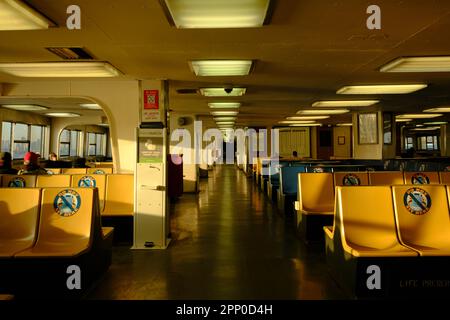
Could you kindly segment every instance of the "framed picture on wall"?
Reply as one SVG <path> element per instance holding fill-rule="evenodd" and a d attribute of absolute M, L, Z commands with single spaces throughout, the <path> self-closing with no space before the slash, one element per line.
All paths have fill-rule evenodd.
<path fill-rule="evenodd" d="M 360 145 L 369 144 L 378 144 L 378 116 L 376 112 L 371 113 L 358 113 L 358 141 Z"/>
<path fill-rule="evenodd" d="M 345 145 L 345 136 L 338 136 L 338 145 Z"/>
<path fill-rule="evenodd" d="M 392 124 L 393 118 L 392 113 L 383 113 L 383 136 L 384 144 L 388 144 L 388 145 L 392 144 L 393 128 L 393 122 Z"/>

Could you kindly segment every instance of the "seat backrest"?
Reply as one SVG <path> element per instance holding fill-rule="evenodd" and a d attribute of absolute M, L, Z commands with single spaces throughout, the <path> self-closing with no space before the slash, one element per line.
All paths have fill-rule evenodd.
<path fill-rule="evenodd" d="M 94 195 L 96 190 L 92 188 L 46 188 L 42 190 L 42 199 L 38 239 L 36 245 L 43 244 L 66 244 L 78 248 L 87 249 L 91 244 L 95 221 L 95 215 L 96 213 Z"/>
<path fill-rule="evenodd" d="M 389 172 L 385 171 L 377 171 L 373 172 L 369 172 L 369 177 L 370 185 L 400 185 L 404 184 L 404 181 L 403 172 L 397 171 L 393 171 Z"/>
<path fill-rule="evenodd" d="M 333 173 L 298 173 L 298 200 L 300 204 L 300 210 L 303 210 L 311 212 L 334 212 L 334 202 L 335 198 L 334 196 Z"/>
<path fill-rule="evenodd" d="M 2 186 L 6 188 L 34 188 L 36 185 L 37 176 L 35 175 L 4 175 L 2 181 Z"/>
<path fill-rule="evenodd" d="M 69 175 L 39 175 L 37 178 L 36 187 L 42 188 L 55 187 L 69 187 L 71 184 L 71 176 Z"/>
<path fill-rule="evenodd" d="M 86 174 L 87 172 L 87 168 L 63 168 L 62 170 L 62 174 L 70 174 L 68 175 L 77 174 Z"/>
<path fill-rule="evenodd" d="M 41 189 L 21 189 L 5 188 L 0 190 L 0 243 L 11 241 L 21 241 L 22 251 L 32 246 L 35 242 L 38 224 L 40 199 Z"/>
<path fill-rule="evenodd" d="M 404 172 L 404 178 L 405 184 L 423 185 L 424 184 L 438 184 L 440 183 L 439 176 L 438 172 Z"/>
<path fill-rule="evenodd" d="M 450 184 L 450 172 L 441 172 L 439 173 L 440 177 L 440 183 L 443 184 Z"/>
<path fill-rule="evenodd" d="M 366 172 L 337 172 L 335 173 L 334 174 L 334 182 L 335 186 L 365 186 L 369 185 L 368 180 L 368 173 Z"/>
<path fill-rule="evenodd" d="M 336 192 L 337 196 L 336 211 L 341 222 L 341 231 L 347 242 L 350 246 L 353 245 L 381 250 L 390 248 L 398 243 L 395 224 L 394 213 L 392 202 L 392 195 L 390 186 L 358 186 L 350 187 L 337 187 Z"/>
<path fill-rule="evenodd" d="M 128 215 L 133 214 L 134 208 L 134 178 L 133 174 L 114 174 L 106 176 L 106 183 L 105 204 L 103 214 L 108 215 Z"/>
<path fill-rule="evenodd" d="M 106 175 L 104 174 L 96 175 L 98 174 L 94 174 L 88 175 L 90 174 L 82 175 L 72 175 L 71 187 L 76 188 L 87 188 L 94 187 L 98 188 L 99 199 L 100 203 L 100 211 L 102 211 L 104 207 L 105 196 L 106 184 Z"/>
<path fill-rule="evenodd" d="M 397 224 L 397 228 L 400 240 L 406 245 L 418 250 L 420 252 L 426 251 L 431 248 L 435 249 L 446 248 L 448 252 L 450 249 L 450 224 L 449 205 L 446 186 L 442 185 L 406 185 L 404 186 L 393 186 L 392 188 Z"/>
<path fill-rule="evenodd" d="M 298 174 L 301 173 L 305 172 L 305 166 L 286 166 L 280 168 L 280 180 L 281 192 L 284 194 L 297 194 L 298 184 Z"/>
<path fill-rule="evenodd" d="M 113 168 L 88 168 L 87 170 L 87 174 L 98 174 L 96 175 L 105 174 L 112 174 L 113 172 Z"/>

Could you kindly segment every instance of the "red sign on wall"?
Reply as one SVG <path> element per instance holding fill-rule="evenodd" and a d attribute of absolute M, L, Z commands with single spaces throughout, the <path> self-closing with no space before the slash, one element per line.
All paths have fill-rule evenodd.
<path fill-rule="evenodd" d="M 144 90 L 144 109 L 159 109 L 159 91 L 157 90 Z"/>

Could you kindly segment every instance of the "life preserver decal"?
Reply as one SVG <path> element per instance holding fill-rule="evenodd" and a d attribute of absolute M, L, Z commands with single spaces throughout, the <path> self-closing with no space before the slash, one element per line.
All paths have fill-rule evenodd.
<path fill-rule="evenodd" d="M 353 174 L 348 174 L 344 176 L 343 181 L 343 185 L 346 186 L 357 186 L 361 184 L 359 177 Z"/>
<path fill-rule="evenodd" d="M 81 197 L 76 191 L 69 189 L 66 190 L 62 191 L 55 197 L 54 202 L 54 208 L 56 213 L 63 217 L 69 217 L 74 215 L 79 209 L 81 205 Z"/>
<path fill-rule="evenodd" d="M 84 176 L 79 180 L 78 185 L 78 187 L 87 188 L 93 187 L 94 189 L 96 186 L 96 181 L 94 177 L 90 176 Z"/>
<path fill-rule="evenodd" d="M 404 204 L 407 210 L 411 213 L 415 215 L 421 215 L 426 214 L 430 210 L 432 203 L 430 195 L 424 190 L 420 188 L 410 188 L 405 192 L 404 197 Z"/>
<path fill-rule="evenodd" d="M 414 184 L 430 184 L 430 180 L 429 177 L 422 173 L 415 173 L 411 178 L 411 183 Z"/>

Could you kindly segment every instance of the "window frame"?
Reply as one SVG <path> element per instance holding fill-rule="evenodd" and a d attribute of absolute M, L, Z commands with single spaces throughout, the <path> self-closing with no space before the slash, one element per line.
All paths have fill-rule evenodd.
<path fill-rule="evenodd" d="M 45 125 L 34 124 L 26 123 L 18 121 L 11 121 L 5 120 L 7 121 L 2 121 L 2 131 L 3 129 L 3 123 L 10 123 L 11 125 L 9 135 L 9 151 L 3 150 L 3 142 L 1 147 L 3 151 L 10 152 L 13 160 L 23 160 L 23 157 L 15 157 L 15 153 L 14 151 L 16 144 L 25 144 L 27 145 L 26 149 L 28 153 L 31 149 L 31 130 L 32 126 L 39 127 L 41 128 L 41 144 L 39 152 L 35 152 L 42 156 L 45 146 Z M 14 135 L 15 133 L 15 128 L 17 124 L 27 126 L 27 133 L 26 140 L 16 140 Z M 4 138 L 2 135 L 2 140 Z"/>
<path fill-rule="evenodd" d="M 63 129 L 60 134 L 59 139 L 59 145 L 58 149 L 59 157 L 62 158 L 67 158 L 74 157 L 78 156 L 79 152 L 79 140 L 81 132 L 81 130 Z M 64 131 L 68 131 L 68 142 L 64 141 L 63 143 L 61 140 Z M 61 151 L 62 150 L 61 145 L 67 145 L 68 154 L 62 154 Z M 75 142 L 76 148 L 75 155 L 71 154 L 73 142 Z M 77 132 L 76 136 L 75 141 L 73 141 L 72 140 L 72 132 Z"/>

